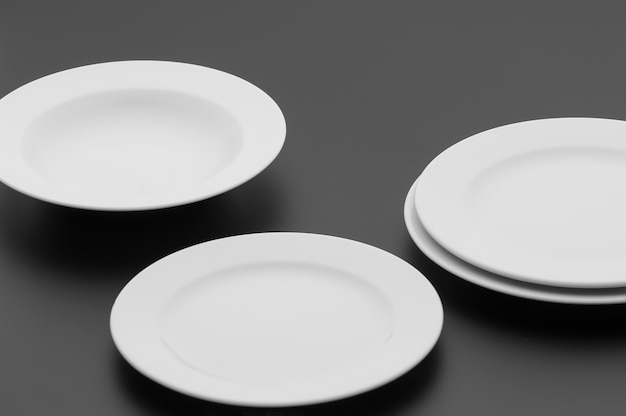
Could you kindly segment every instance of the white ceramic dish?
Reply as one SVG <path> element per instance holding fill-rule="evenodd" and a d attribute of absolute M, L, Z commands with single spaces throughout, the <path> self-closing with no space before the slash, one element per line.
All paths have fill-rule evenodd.
<path fill-rule="evenodd" d="M 125 286 L 114 303 L 110 321 L 113 340 L 124 358 L 141 373 L 171 389 L 202 399 L 236 405 L 272 407 L 303 405 L 339 399 L 378 387 L 398 377 L 413 367 L 427 355 L 438 339 L 443 323 L 442 305 L 436 291 L 423 275 L 406 262 L 380 249 L 350 240 L 322 235 L 294 233 L 266 233 L 235 236 L 193 246 L 163 258 L 142 271 Z"/>
<path fill-rule="evenodd" d="M 415 191 L 418 180 L 412 186 L 406 197 L 404 208 L 404 216 L 407 229 L 411 237 L 419 249 L 434 262 L 447 271 L 469 282 L 494 291 L 518 297 L 548 302 L 571 304 L 621 304 L 626 303 L 626 288 L 595 289 L 573 288 L 565 288 L 534 284 L 507 278 L 479 268 L 456 257 L 442 247 L 429 236 L 421 223 L 415 208 Z"/>
<path fill-rule="evenodd" d="M 508 125 L 479 133 L 452 146 L 440 154 L 426 167 L 416 188 L 416 204 L 418 215 L 429 235 L 452 254 L 485 270 L 527 282 L 565 287 L 601 288 L 626 287 L 626 121 L 585 118 L 563 118 L 530 121 Z"/>
<path fill-rule="evenodd" d="M 191 64 L 157 61 L 123 61 L 90 65 L 62 71 L 30 82 L 0 99 L 0 181 L 21 192 L 55 204 L 95 210 L 146 210 L 186 204 L 220 194 L 249 180 L 269 165 L 279 153 L 285 140 L 286 124 L 281 110 L 267 94 L 245 80 L 217 70 Z"/>

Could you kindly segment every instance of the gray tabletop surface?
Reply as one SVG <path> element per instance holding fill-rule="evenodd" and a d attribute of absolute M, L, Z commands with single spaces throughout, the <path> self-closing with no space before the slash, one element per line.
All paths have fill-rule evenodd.
<path fill-rule="evenodd" d="M 268 169 L 245 184 L 215 198 L 185 206 L 149 212 L 111 213 L 72 209 L 41 202 L 0 184 L 0 415 L 446 415 L 624 415 L 626 407 L 626 306 L 575 306 L 525 300 L 479 288 L 444 271 L 416 248 L 405 228 L 402 205 L 410 186 L 431 159 L 449 146 L 477 132 L 514 122 L 549 117 L 579 116 L 626 119 L 626 3 L 617 1 L 360 1 L 61 0 L 0 0 L 0 97 L 39 77 L 73 67 L 107 61 L 146 59 L 187 62 L 219 69 L 246 79 L 266 91 L 282 107 L 288 126 L 284 149 Z M 201 401 L 169 390 L 140 375 L 119 355 L 111 339 L 108 320 L 113 300 L 127 281 L 152 262 L 183 247 L 226 236 L 265 231 L 304 231 L 350 238 L 382 248 L 411 263 L 429 279 L 440 294 L 446 312 L 442 335 L 432 353 L 408 374 L 374 391 L 332 403 L 283 409 L 242 408 Z"/>

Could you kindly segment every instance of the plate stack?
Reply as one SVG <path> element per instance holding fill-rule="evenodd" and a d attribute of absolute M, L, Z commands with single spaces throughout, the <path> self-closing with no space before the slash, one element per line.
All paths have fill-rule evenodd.
<path fill-rule="evenodd" d="M 438 265 L 459 277 L 480 286 L 519 297 L 551 302 L 579 304 L 610 304 L 626 302 L 626 121 L 586 118 L 558 118 L 521 122 L 481 132 L 450 147 L 435 158 L 425 169 L 410 189 L 405 202 L 405 220 L 408 231 L 420 250 Z"/>

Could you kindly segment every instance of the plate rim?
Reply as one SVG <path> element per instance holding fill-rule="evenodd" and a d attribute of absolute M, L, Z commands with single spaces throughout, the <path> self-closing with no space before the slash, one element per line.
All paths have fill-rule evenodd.
<path fill-rule="evenodd" d="M 205 242 L 182 249 L 160 259 L 145 268 L 129 281 L 119 293 L 111 309 L 110 322 L 110 330 L 115 346 L 128 363 L 146 377 L 166 387 L 184 394 L 201 399 L 230 405 L 264 407 L 283 407 L 308 405 L 334 401 L 367 392 L 393 381 L 412 369 L 425 359 L 438 342 L 443 328 L 444 312 L 440 297 L 431 282 L 412 265 L 395 255 L 372 245 L 346 238 L 321 234 L 296 232 L 268 232 L 235 235 Z M 372 264 L 383 259 L 387 266 L 392 265 L 403 270 L 403 275 L 391 278 L 391 283 L 396 284 L 405 280 L 409 283 L 405 288 L 414 291 L 420 287 L 420 292 L 412 292 L 418 297 L 414 299 L 402 294 L 404 304 L 393 308 L 394 313 L 406 309 L 409 304 L 411 311 L 425 310 L 429 312 L 421 317 L 396 317 L 393 321 L 394 329 L 401 332 L 390 338 L 378 354 L 387 360 L 387 365 L 380 366 L 379 360 L 369 360 L 362 367 L 367 367 L 373 373 L 377 373 L 374 379 L 366 380 L 362 377 L 349 383 L 356 376 L 348 374 L 343 381 L 349 381 L 342 391 L 317 393 L 313 391 L 302 392 L 296 397 L 257 397 L 251 398 L 240 395 L 226 397 L 214 391 L 208 392 L 196 389 L 189 389 L 187 385 L 171 380 L 160 378 L 139 362 L 129 348 L 128 339 L 124 339 L 119 329 L 128 316 L 123 310 L 132 298 L 127 297 L 128 288 L 139 283 L 135 290 L 145 284 L 149 287 L 151 274 L 158 265 L 163 266 L 180 256 L 202 254 L 212 251 L 215 245 L 233 244 L 236 248 L 238 243 L 247 241 L 252 244 L 256 242 L 286 247 L 294 242 L 313 241 L 312 246 L 320 248 L 322 244 L 338 246 L 365 253 L 363 264 Z M 389 348 L 397 354 L 397 347 L 404 356 L 394 357 L 392 362 L 384 354 Z M 317 252 L 303 255 L 312 259 L 318 256 L 319 265 L 324 263 L 324 257 Z M 416 322 L 429 326 L 423 332 L 414 330 Z M 384 279 L 379 279 L 377 289 L 387 284 Z M 195 375 L 206 382 L 208 376 L 194 370 L 201 375 Z M 403 339 L 411 342 L 406 345 L 399 343 Z M 410 332 L 405 322 L 412 322 Z M 349 264 L 355 262 L 346 262 L 344 267 L 354 267 Z M 333 255 L 335 261 L 341 257 Z M 153 338 L 153 349 L 157 340 Z M 340 380 L 344 375 L 339 371 Z M 146 318 L 157 320 L 155 316 Z M 179 362 L 178 366 L 185 365 Z"/>

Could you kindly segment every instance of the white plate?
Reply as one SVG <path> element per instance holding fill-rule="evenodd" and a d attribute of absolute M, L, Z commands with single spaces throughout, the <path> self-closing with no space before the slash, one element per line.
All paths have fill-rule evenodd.
<path fill-rule="evenodd" d="M 454 255 L 483 269 L 505 276 L 528 282 L 565 287 L 626 287 L 626 121 L 585 118 L 564 118 L 539 120 L 513 124 L 479 133 L 450 147 L 438 156 L 426 167 L 416 188 L 416 205 L 419 217 L 431 237 Z"/>
<path fill-rule="evenodd" d="M 287 233 L 267 233 L 236 236 L 208 242 L 185 249 L 163 258 L 142 271 L 125 286 L 114 303 L 111 314 L 111 331 L 115 344 L 125 359 L 141 373 L 169 388 L 202 399 L 244 406 L 294 406 L 340 399 L 378 387 L 402 375 L 423 359 L 437 342 L 443 323 L 442 305 L 436 291 L 424 276 L 406 262 L 380 249 L 347 239 L 313 234 Z"/>
<path fill-rule="evenodd" d="M 257 87 L 233 75 L 197 65 L 158 61 L 122 61 L 91 65 L 70 69 L 41 78 L 19 88 L 0 99 L 0 180 L 20 192 L 56 204 L 96 210 L 147 210 L 185 204 L 217 195 L 241 184 L 258 174 L 272 162 L 283 146 L 286 130 L 284 117 L 276 103 Z"/>
<path fill-rule="evenodd" d="M 571 304 L 619 304 L 626 303 L 626 288 L 592 289 L 563 288 L 534 284 L 507 278 L 481 269 L 456 257 L 442 247 L 429 236 L 420 221 L 415 208 L 415 197 L 416 181 L 412 186 L 406 197 L 404 208 L 404 216 L 407 229 L 411 237 L 419 249 L 434 262 L 444 269 L 461 278 L 476 285 L 499 292 L 523 298 L 549 302 Z"/>

